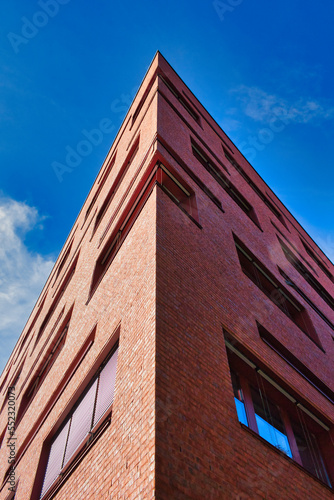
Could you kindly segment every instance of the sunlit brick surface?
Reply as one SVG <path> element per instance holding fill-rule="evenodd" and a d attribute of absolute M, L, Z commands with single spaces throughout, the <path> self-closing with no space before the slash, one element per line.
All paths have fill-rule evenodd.
<path fill-rule="evenodd" d="M 36 485 L 43 479 L 47 458 L 42 455 L 43 444 L 55 435 L 106 355 L 105 344 L 111 350 L 113 333 L 119 331 L 119 348 L 115 393 L 110 424 L 51 497 L 58 499 L 211 499 L 332 499 L 332 490 L 238 422 L 234 401 L 223 331 L 227 330 L 239 344 L 314 411 L 329 426 L 328 439 L 333 440 L 333 405 L 324 396 L 260 338 L 256 321 L 266 329 L 326 385 L 333 390 L 333 329 L 295 290 L 287 285 L 278 270 L 278 265 L 330 322 L 334 323 L 333 310 L 286 259 L 277 237 L 285 235 L 292 250 L 327 291 L 333 296 L 333 283 L 306 251 L 301 239 L 317 254 L 330 274 L 334 275 L 334 267 L 244 158 L 163 58 L 157 53 L 50 276 L 2 375 L 1 382 L 8 376 L 1 390 L 2 401 L 22 364 L 22 371 L 16 383 L 17 407 L 66 316 L 73 307 L 65 344 L 17 426 L 16 435 L 17 466 L 15 471 L 18 500 L 39 499 L 41 490 Z M 144 185 L 145 176 L 160 161 L 196 200 L 198 217 L 188 213 L 159 184 L 155 184 L 108 268 L 99 276 L 94 291 L 91 286 L 95 265 L 122 216 Z M 242 272 L 235 245 L 233 233 L 306 310 L 319 339 L 320 348 L 294 323 Z M 255 211 L 259 225 L 255 223 L 192 152 L 191 139 L 199 145 Z M 138 136 L 139 148 L 113 195 L 110 204 L 94 232 L 96 217 Z M 59 385 L 81 347 L 96 325 L 95 340 L 72 377 L 60 390 Z M 223 146 L 283 217 L 283 223 L 269 208 L 225 155 Z M 75 271 L 56 305 L 34 349 L 38 333 L 77 255 Z M 2 442 L 0 477 L 1 482 L 8 468 L 7 434 Z M 115 162 L 93 205 L 91 204 L 109 160 L 116 154 Z M 7 409 L 4 405 L 0 422 L 0 436 L 7 425 Z M 333 485 L 334 458 L 325 457 Z M 71 241 L 71 250 L 57 277 L 57 271 Z M 6 499 L 9 492 L 7 483 L 0 492 L 0 499 Z M 33 320 L 45 295 L 45 301 L 38 317 Z"/>

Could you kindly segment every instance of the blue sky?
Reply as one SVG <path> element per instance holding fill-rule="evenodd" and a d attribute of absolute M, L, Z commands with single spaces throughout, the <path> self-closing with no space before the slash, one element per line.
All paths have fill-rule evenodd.
<path fill-rule="evenodd" d="M 282 0 L 278 2 L 239 0 L 213 1 L 127 2 L 63 0 L 47 0 L 33 1 L 13 0 L 0 6 L 0 289 L 0 371 L 4 365 L 24 325 L 110 147 L 132 98 L 157 50 L 162 53 L 216 120 L 323 250 L 334 260 L 334 186 L 333 151 L 334 114 L 333 1 L 323 0 L 320 5 L 310 0 Z M 64 164 L 68 148 L 76 149 L 86 132 L 98 127 L 106 117 L 111 122 L 101 141 L 82 157 L 75 168 L 57 177 L 54 168 L 55 162 Z M 274 132 L 270 127 L 273 116 L 285 117 L 284 126 Z"/>

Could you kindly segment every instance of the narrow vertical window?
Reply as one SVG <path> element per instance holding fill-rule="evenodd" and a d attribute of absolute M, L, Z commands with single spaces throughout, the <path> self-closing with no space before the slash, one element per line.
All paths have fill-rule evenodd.
<path fill-rule="evenodd" d="M 57 435 L 53 438 L 49 446 L 47 463 L 45 471 L 43 484 L 39 498 L 43 498 L 55 484 L 62 480 L 65 471 L 73 460 L 79 460 L 82 455 L 81 453 L 98 434 L 98 430 L 102 425 L 102 420 L 107 414 L 113 402 L 115 383 L 118 352 L 118 345 L 116 344 L 110 357 L 101 366 L 98 372 L 90 383 L 88 387 L 65 421 Z"/>

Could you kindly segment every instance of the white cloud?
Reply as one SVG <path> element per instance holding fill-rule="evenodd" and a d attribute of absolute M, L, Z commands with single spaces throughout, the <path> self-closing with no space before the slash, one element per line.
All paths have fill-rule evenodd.
<path fill-rule="evenodd" d="M 0 198 L 0 315 L 1 319 L 0 330 L 0 374 L 28 318 L 54 263 L 51 259 L 29 251 L 24 242 L 25 235 L 34 228 L 42 229 L 41 218 L 35 208 L 8 198 Z"/>
<path fill-rule="evenodd" d="M 333 119 L 334 115 L 334 106 L 328 106 L 313 99 L 302 97 L 289 100 L 275 94 L 270 94 L 258 87 L 250 87 L 245 85 L 241 85 L 237 88 L 232 90 L 231 93 L 235 94 L 242 105 L 244 114 L 256 121 L 261 122 L 269 122 L 272 118 L 274 114 L 285 119 L 289 122 L 300 123 L 306 124 L 311 122 L 315 123 L 321 120 L 326 120 Z"/>

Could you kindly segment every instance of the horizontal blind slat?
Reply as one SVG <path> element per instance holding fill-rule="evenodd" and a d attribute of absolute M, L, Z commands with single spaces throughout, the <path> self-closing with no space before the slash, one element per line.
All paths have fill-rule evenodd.
<path fill-rule="evenodd" d="M 63 428 L 51 445 L 49 457 L 45 475 L 42 489 L 41 496 L 42 497 L 56 479 L 60 473 L 62 468 L 62 463 L 65 451 L 66 442 L 69 428 L 69 420 Z"/>
<path fill-rule="evenodd" d="M 117 361 L 118 351 L 118 347 L 113 354 L 110 359 L 102 370 L 100 374 L 98 391 L 94 419 L 94 426 L 99 420 L 111 405 L 113 401 L 115 384 Z"/>
<path fill-rule="evenodd" d="M 65 460 L 63 466 L 66 465 L 73 454 L 83 441 L 91 429 L 91 425 L 93 416 L 93 411 L 96 393 L 97 383 L 96 379 L 73 413 L 71 420 L 71 426 L 65 454 Z"/>

